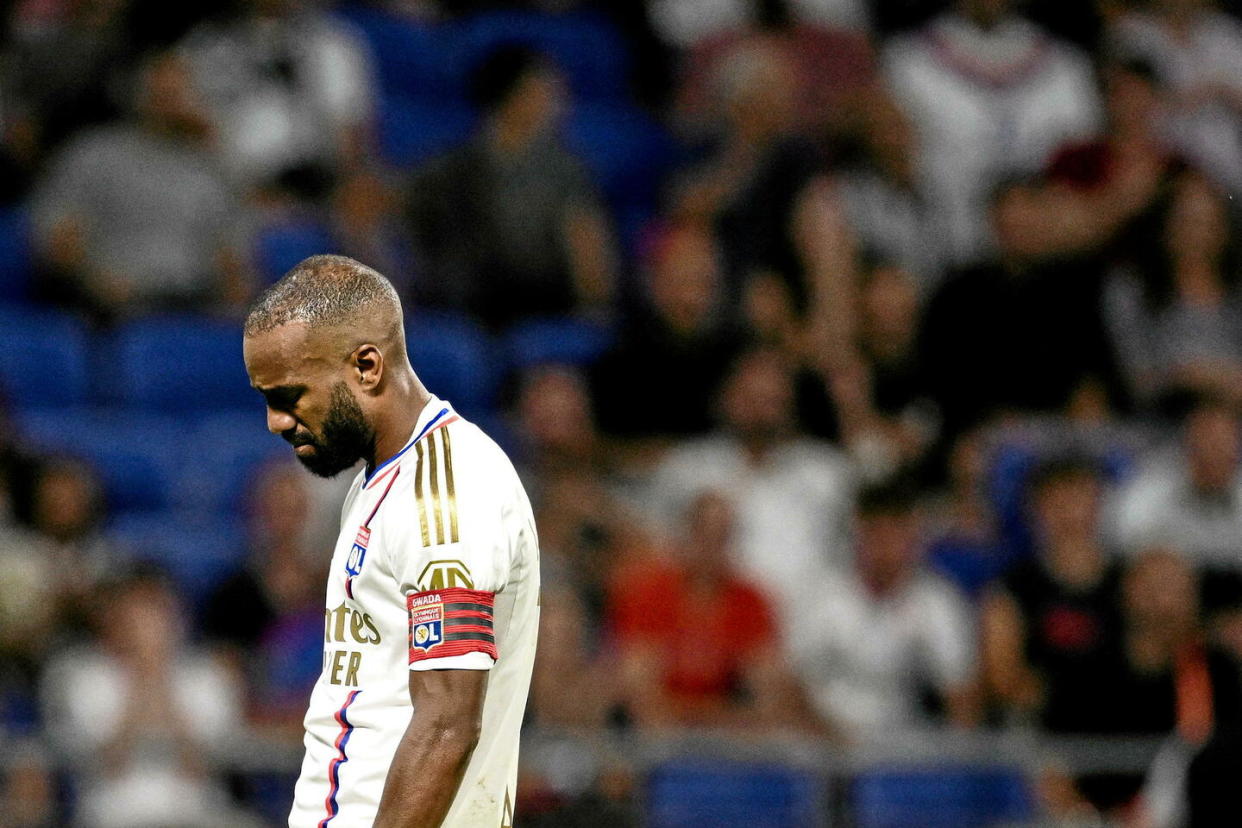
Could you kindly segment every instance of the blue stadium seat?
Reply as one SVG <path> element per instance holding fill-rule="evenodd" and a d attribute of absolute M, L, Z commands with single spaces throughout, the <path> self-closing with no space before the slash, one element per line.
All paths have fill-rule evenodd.
<path fill-rule="evenodd" d="M 451 23 L 416 20 L 363 4 L 348 4 L 337 12 L 338 16 L 354 26 L 367 40 L 375 55 L 382 95 L 411 95 L 439 99 L 465 99 L 463 51 L 460 45 L 461 26 Z"/>
<path fill-rule="evenodd" d="M 244 533 L 240 521 L 195 513 L 170 511 L 120 513 L 113 518 L 108 533 L 111 538 L 132 552 L 137 559 L 150 561 L 164 569 L 195 600 L 201 599 L 225 578 L 242 566 L 246 552 Z"/>
<path fill-rule="evenodd" d="M 853 784 L 853 823 L 860 828 L 981 828 L 998 824 L 1023 823 L 1034 816 L 1033 800 L 1025 778 L 1019 770 L 1002 767 L 906 767 L 877 768 L 860 775 Z"/>
<path fill-rule="evenodd" d="M 288 220 L 264 227 L 259 231 L 255 245 L 255 258 L 262 278 L 266 284 L 273 283 L 304 258 L 316 254 L 340 252 L 328 228 L 319 222 L 311 220 Z"/>
<path fill-rule="evenodd" d="M 519 370 L 535 365 L 553 363 L 584 366 L 592 363 L 604 354 L 613 341 L 612 331 L 596 323 L 565 317 L 551 317 L 516 323 L 505 335 L 505 351 L 512 366 Z"/>
<path fill-rule="evenodd" d="M 262 406 L 256 404 L 252 413 L 221 413 L 204 418 L 193 432 L 193 443 L 202 449 L 195 452 L 196 460 L 186 472 L 187 478 L 193 484 L 184 488 L 179 503 L 186 508 L 211 510 L 234 514 L 242 512 L 253 488 L 255 477 L 264 465 L 279 460 L 290 462 L 293 456 L 290 446 L 280 438 L 267 431 Z"/>
<path fill-rule="evenodd" d="M 0 389 L 16 408 L 41 408 L 83 404 L 88 396 L 90 341 L 86 327 L 78 318 L 65 313 L 11 305 L 0 305 Z"/>
<path fill-rule="evenodd" d="M 185 431 L 176 421 L 161 415 L 138 412 L 84 408 L 21 410 L 16 424 L 26 446 L 39 453 L 70 456 L 86 461 L 100 474 L 108 506 L 113 509 L 155 509 L 164 507 L 175 501 L 185 453 Z"/>
<path fill-rule="evenodd" d="M 647 824 L 652 828 L 787 828 L 813 828 L 826 824 L 824 787 L 817 775 L 777 765 L 756 765 L 730 762 L 672 761 L 651 770 L 646 782 Z"/>
<path fill-rule="evenodd" d="M 481 13 L 462 21 L 461 45 L 464 70 L 468 72 L 498 46 L 519 43 L 548 55 L 565 74 L 575 97 L 584 100 L 621 100 L 627 92 L 629 60 L 624 41 L 614 26 L 604 16 L 587 11 L 578 11 L 558 14 L 517 10 L 501 10 Z"/>
<path fill-rule="evenodd" d="M 240 324 L 202 316 L 183 315 L 150 317 L 128 323 L 117 332 L 114 344 L 116 374 L 109 378 L 121 402 L 136 408 L 189 415 L 224 409 L 255 408 L 260 400 L 250 387 L 242 356 L 242 337 Z"/>
<path fill-rule="evenodd" d="M 452 402 L 456 408 L 468 417 L 490 410 L 496 395 L 499 375 L 493 356 L 494 345 L 488 335 L 476 324 L 467 318 L 446 313 L 420 312 L 407 320 L 406 331 L 412 365 L 428 389 L 438 396 Z"/>
<path fill-rule="evenodd" d="M 676 155 L 675 145 L 665 129 L 635 106 L 621 103 L 577 102 L 574 106 L 564 127 L 567 144 L 590 168 L 615 210 L 630 205 L 654 206 L 657 201 L 665 172 L 671 167 Z"/>
<path fill-rule="evenodd" d="M 455 103 L 435 98 L 387 95 L 380 102 L 379 125 L 379 141 L 382 154 L 387 161 L 397 167 L 410 168 L 451 149 L 466 140 L 472 132 L 476 118 L 474 111 L 464 103 Z"/>
<path fill-rule="evenodd" d="M 33 268 L 30 221 L 28 211 L 20 206 L 0 210 L 0 302 L 21 300 L 28 297 Z"/>

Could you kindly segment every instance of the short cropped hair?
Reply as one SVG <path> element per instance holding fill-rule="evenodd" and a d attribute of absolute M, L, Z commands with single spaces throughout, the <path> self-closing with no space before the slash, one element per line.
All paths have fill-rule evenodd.
<path fill-rule="evenodd" d="M 919 508 L 920 496 L 917 484 L 905 474 L 897 474 L 889 479 L 865 486 L 858 494 L 856 513 L 861 518 L 904 517 L 915 513 Z"/>
<path fill-rule="evenodd" d="M 249 309 L 243 331 L 248 336 L 269 331 L 292 322 L 304 323 L 310 327 L 335 326 L 345 323 L 367 309 L 387 305 L 400 313 L 400 299 L 393 285 L 378 272 L 348 257 L 336 255 L 316 255 L 303 260 L 259 296 Z"/>
<path fill-rule="evenodd" d="M 505 43 L 498 46 L 484 57 L 471 71 L 469 79 L 469 91 L 472 102 L 485 114 L 492 114 L 505 105 L 518 87 L 528 76 L 549 70 L 551 66 L 546 56 L 533 49 L 519 43 Z"/>
<path fill-rule="evenodd" d="M 1039 495 L 1052 486 L 1063 481 L 1089 479 L 1099 482 L 1103 473 L 1099 463 L 1089 456 L 1078 453 L 1055 454 L 1042 461 L 1031 471 L 1027 480 L 1027 490 L 1032 497 Z"/>

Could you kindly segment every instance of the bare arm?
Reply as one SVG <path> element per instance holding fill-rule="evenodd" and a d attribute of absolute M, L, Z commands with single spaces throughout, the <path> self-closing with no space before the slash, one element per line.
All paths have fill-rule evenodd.
<path fill-rule="evenodd" d="M 615 258 L 610 235 L 605 218 L 599 210 L 586 206 L 579 206 L 570 209 L 565 216 L 564 225 L 567 254 L 576 292 L 580 305 L 587 308 L 605 308 L 613 297 L 615 285 Z"/>
<path fill-rule="evenodd" d="M 1032 711 L 1040 705 L 1042 693 L 1039 680 L 1028 664 L 1023 654 L 1026 635 L 1025 624 L 1021 611 L 1012 597 L 1003 592 L 996 591 L 985 596 L 981 609 L 983 673 L 984 685 L 992 695 L 1008 708 L 1019 711 Z"/>
<path fill-rule="evenodd" d="M 431 670 L 409 672 L 409 687 L 414 713 L 398 747 L 389 770 L 374 827 L 379 828 L 439 828 L 453 801 L 479 736 L 488 672 L 483 670 Z"/>

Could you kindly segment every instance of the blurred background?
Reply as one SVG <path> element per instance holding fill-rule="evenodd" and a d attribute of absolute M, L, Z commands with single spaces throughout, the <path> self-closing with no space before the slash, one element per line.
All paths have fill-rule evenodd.
<path fill-rule="evenodd" d="M 323 587 L 344 480 L 312 480 L 270 434 L 242 367 L 240 318 L 249 299 L 307 254 L 344 252 L 386 273 L 403 293 L 413 362 L 428 387 L 492 433 L 517 462 L 537 510 L 543 558 L 543 626 L 524 739 L 519 826 L 1228 825 L 1242 760 L 1242 289 L 1238 202 L 1242 176 L 1242 4 L 1184 0 L 601 0 L 318 2 L 307 0 L 9 0 L 0 17 L 0 826 L 282 825 L 300 760 L 300 719 L 321 666 Z"/>

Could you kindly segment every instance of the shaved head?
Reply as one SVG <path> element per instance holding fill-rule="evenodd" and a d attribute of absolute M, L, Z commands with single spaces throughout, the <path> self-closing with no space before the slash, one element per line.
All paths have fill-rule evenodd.
<path fill-rule="evenodd" d="M 363 326 L 374 330 L 376 325 L 400 326 L 402 311 L 399 296 L 390 282 L 375 270 L 348 257 L 335 255 L 316 255 L 303 260 L 263 293 L 250 308 L 243 331 L 247 337 L 266 332 L 290 323 L 300 323 L 312 330 Z"/>

